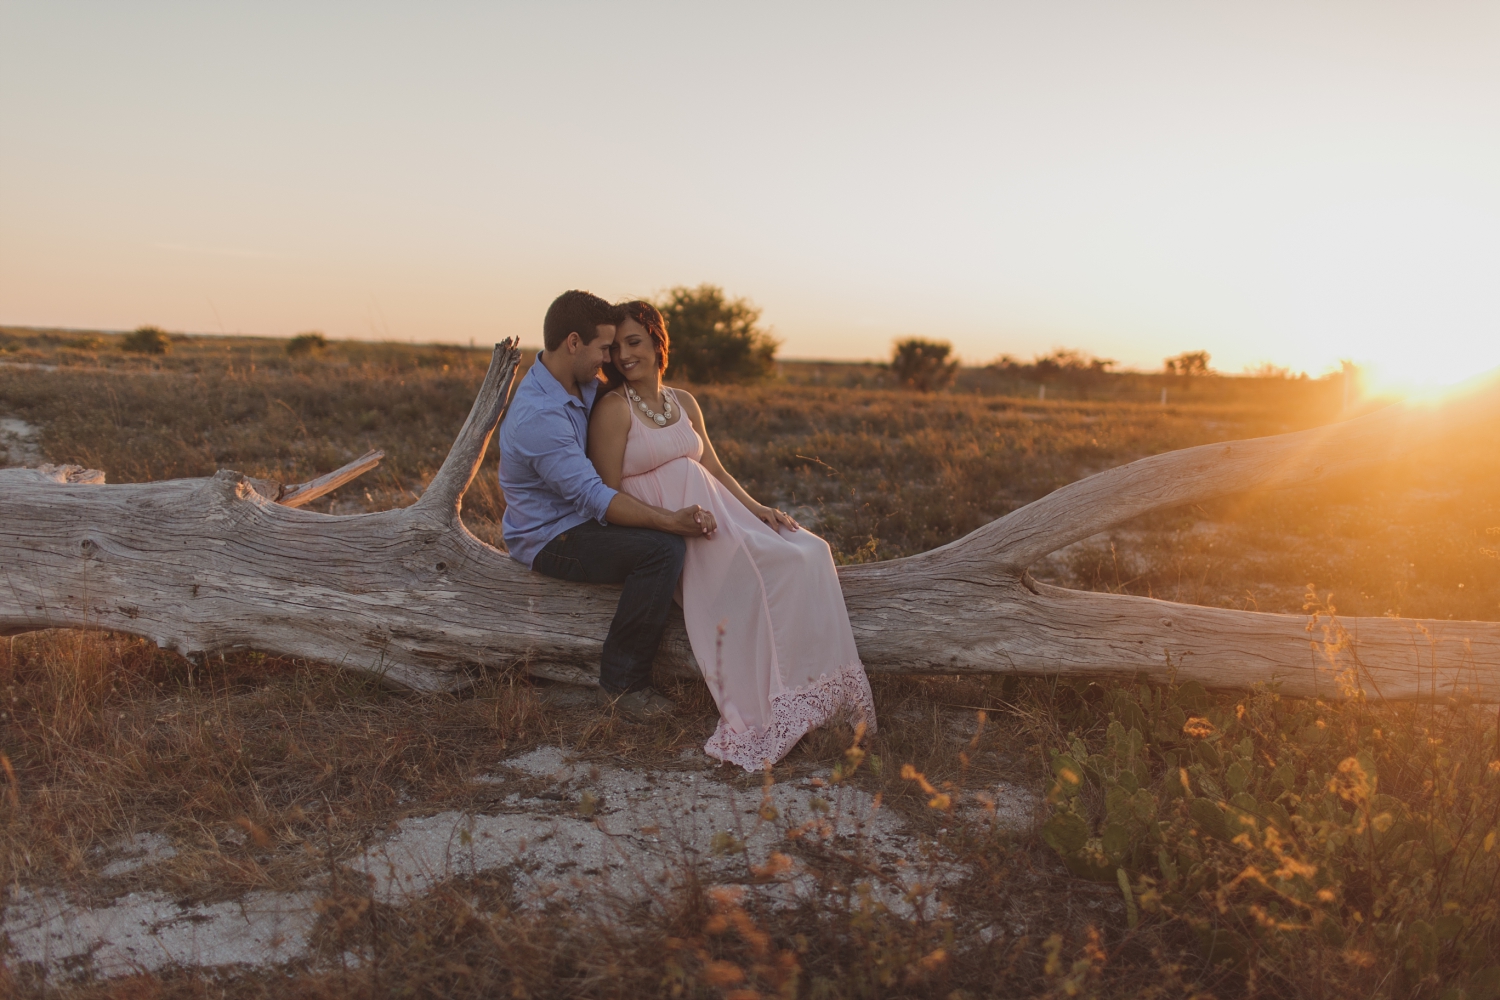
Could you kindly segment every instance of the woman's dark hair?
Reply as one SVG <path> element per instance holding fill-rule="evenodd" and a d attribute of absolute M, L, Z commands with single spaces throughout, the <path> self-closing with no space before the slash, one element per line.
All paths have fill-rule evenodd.
<path fill-rule="evenodd" d="M 621 327 L 624 319 L 633 320 L 644 328 L 654 342 L 658 363 L 658 373 L 665 373 L 668 363 L 670 341 L 665 318 L 655 306 L 643 300 L 634 300 L 615 307 L 622 314 Z M 623 385 L 626 380 L 612 362 L 607 362 L 601 367 L 605 383 L 596 395 L 596 402 L 609 392 Z"/>

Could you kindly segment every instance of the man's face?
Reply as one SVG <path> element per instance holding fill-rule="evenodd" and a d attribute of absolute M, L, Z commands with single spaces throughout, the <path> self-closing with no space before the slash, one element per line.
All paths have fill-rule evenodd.
<path fill-rule="evenodd" d="M 573 341 L 577 348 L 572 351 L 574 379 L 580 384 L 596 378 L 603 364 L 609 360 L 609 353 L 616 334 L 616 327 L 612 325 L 600 325 L 596 327 L 597 334 L 591 342 L 583 344 L 580 337 Z M 570 335 L 570 340 L 578 336 Z"/>

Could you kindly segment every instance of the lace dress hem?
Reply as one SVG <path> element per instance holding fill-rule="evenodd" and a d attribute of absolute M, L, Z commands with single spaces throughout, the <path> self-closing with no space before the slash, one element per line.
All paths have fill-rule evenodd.
<path fill-rule="evenodd" d="M 752 727 L 743 732 L 733 733 L 721 718 L 714 733 L 703 749 L 708 756 L 740 766 L 751 773 L 761 771 L 767 763 L 776 764 L 808 732 L 844 715 L 856 723 L 863 721 L 872 733 L 876 725 L 872 694 L 862 664 L 855 662 L 823 675 L 803 688 L 771 696 L 773 722 L 767 727 Z"/>

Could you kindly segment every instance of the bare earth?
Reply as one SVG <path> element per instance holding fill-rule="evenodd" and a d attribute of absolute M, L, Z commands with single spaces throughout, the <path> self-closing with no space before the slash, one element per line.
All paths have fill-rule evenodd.
<path fill-rule="evenodd" d="M 945 887 L 968 874 L 962 865 L 861 789 L 832 787 L 824 775 L 747 792 L 721 780 L 700 754 L 686 751 L 682 769 L 636 769 L 578 763 L 563 748 L 548 746 L 499 762 L 494 772 L 476 779 L 503 795 L 498 808 L 481 814 L 446 811 L 401 821 L 349 865 L 377 902 L 397 904 L 423 895 L 454 878 L 500 873 L 510 880 L 518 908 L 543 908 L 558 901 L 608 919 L 669 892 L 690 875 L 711 884 L 747 884 L 772 907 L 792 905 L 816 892 L 816 882 L 796 861 L 779 871 L 774 856 L 792 839 L 811 838 L 870 867 L 870 894 L 896 913 L 939 912 Z M 50 975 L 87 974 L 105 978 L 175 966 L 273 966 L 308 958 L 326 885 L 310 884 L 294 891 L 252 891 L 232 900 L 184 905 L 161 891 L 134 891 L 110 898 L 111 881 L 170 859 L 177 852 L 165 835 L 142 833 L 112 845 L 92 893 L 60 893 L 39 886 L 12 890 L 6 901 L 0 931 L 10 940 L 12 961 L 44 965 Z M 968 818 L 1020 833 L 1030 830 L 1041 802 L 1028 789 L 1001 783 L 985 808 L 973 799 L 959 807 Z"/>

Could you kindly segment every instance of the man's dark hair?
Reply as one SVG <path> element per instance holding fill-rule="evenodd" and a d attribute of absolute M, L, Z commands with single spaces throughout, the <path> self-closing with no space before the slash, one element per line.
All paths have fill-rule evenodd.
<path fill-rule="evenodd" d="M 550 306 L 544 319 L 544 348 L 549 352 L 559 349 L 570 333 L 577 332 L 584 344 L 591 343 L 598 335 L 597 327 L 603 325 L 618 325 L 623 319 L 623 310 L 586 291 L 570 290 L 559 296 Z"/>

